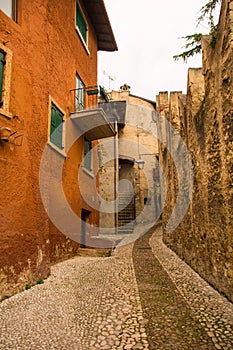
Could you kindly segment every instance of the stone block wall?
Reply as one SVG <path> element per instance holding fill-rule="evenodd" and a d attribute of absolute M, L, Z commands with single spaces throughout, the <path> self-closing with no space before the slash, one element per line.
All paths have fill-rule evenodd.
<path fill-rule="evenodd" d="M 233 156 L 233 38 L 232 34 L 233 26 L 233 0 L 223 0 L 222 3 L 217 35 L 217 40 L 214 47 L 209 46 L 209 37 L 204 37 L 202 42 L 203 54 L 203 69 L 189 69 L 188 76 L 187 93 L 186 97 L 179 93 L 171 93 L 169 102 L 167 93 L 160 93 L 157 97 L 157 108 L 160 115 L 166 117 L 185 142 L 192 161 L 193 179 L 193 189 L 189 207 L 183 219 L 178 226 L 171 233 L 166 227 L 176 202 L 179 189 L 184 199 L 187 192 L 186 183 L 179 182 L 176 165 L 172 156 L 167 149 L 169 141 L 175 152 L 179 151 L 181 141 L 176 142 L 170 131 L 164 129 L 164 121 L 160 118 L 160 156 L 166 182 L 166 197 L 163 215 L 164 242 L 170 247 L 205 279 L 217 289 L 233 301 L 233 174 L 232 160 Z M 182 201 L 176 209 L 176 214 L 182 210 Z M 178 156 L 184 157 L 181 151 Z M 187 161 L 183 157 L 183 164 Z M 188 169 L 183 169 L 184 173 Z"/>

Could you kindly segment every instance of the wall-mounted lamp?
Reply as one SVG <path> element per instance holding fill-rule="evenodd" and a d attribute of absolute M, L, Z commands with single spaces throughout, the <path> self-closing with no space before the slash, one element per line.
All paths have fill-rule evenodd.
<path fill-rule="evenodd" d="M 8 142 L 9 140 L 9 138 L 12 133 L 11 129 L 7 127 L 0 127 L 0 140 L 4 142 Z"/>
<path fill-rule="evenodd" d="M 10 128 L 6 127 L 0 127 L 0 141 L 12 144 L 16 146 L 22 146 L 23 140 L 23 134 L 19 133 L 16 131 L 12 132 L 12 131 Z"/>
<path fill-rule="evenodd" d="M 144 167 L 145 161 L 142 159 L 137 159 L 139 160 L 135 160 L 135 163 L 139 164 L 138 165 L 138 167 L 141 171 Z"/>

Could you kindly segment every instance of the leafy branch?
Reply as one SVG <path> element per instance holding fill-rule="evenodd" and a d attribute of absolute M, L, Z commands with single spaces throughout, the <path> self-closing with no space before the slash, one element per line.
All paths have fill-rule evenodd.
<path fill-rule="evenodd" d="M 186 40 L 186 43 L 184 47 L 186 50 L 180 54 L 172 56 L 174 60 L 179 60 L 181 57 L 186 63 L 188 58 L 196 54 L 201 52 L 201 39 L 203 34 L 201 33 L 196 33 L 194 34 L 185 36 L 181 38 Z"/>
<path fill-rule="evenodd" d="M 210 0 L 201 8 L 200 12 L 200 15 L 197 21 L 199 25 L 206 17 L 208 19 L 209 31 L 210 40 L 209 45 L 214 46 L 216 41 L 217 35 L 217 24 L 214 23 L 214 18 L 213 13 L 217 5 L 220 1 L 221 0 Z M 184 62 L 187 62 L 187 59 L 192 56 L 196 54 L 201 52 L 201 41 L 203 34 L 201 33 L 196 33 L 182 37 L 186 42 L 184 46 L 185 51 L 177 55 L 174 55 L 173 58 L 175 60 L 183 59 Z"/>
<path fill-rule="evenodd" d="M 214 27 L 215 26 L 213 18 L 213 13 L 217 5 L 220 1 L 221 0 L 211 0 L 205 4 L 201 9 L 200 11 L 200 15 L 198 19 L 198 24 L 199 24 L 207 17 L 209 21 L 210 28 Z"/>

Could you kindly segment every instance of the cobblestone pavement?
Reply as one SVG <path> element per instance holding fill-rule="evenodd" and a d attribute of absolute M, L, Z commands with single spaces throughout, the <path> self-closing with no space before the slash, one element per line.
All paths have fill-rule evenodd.
<path fill-rule="evenodd" d="M 215 290 L 173 252 L 162 243 L 162 238 L 161 229 L 157 228 L 154 232 L 149 241 L 150 245 L 155 256 L 174 283 L 177 289 L 191 309 L 194 316 L 198 321 L 214 344 L 216 349 L 233 349 L 233 304 L 221 295 Z"/>
<path fill-rule="evenodd" d="M 60 263 L 52 267 L 52 275 L 42 285 L 38 285 L 30 289 L 3 301 L 0 305 L 0 349 L 20 349 L 24 350 L 31 349 L 83 350 L 106 349 L 110 350 L 119 349 L 148 349 L 147 337 L 145 331 L 141 307 L 132 261 L 132 243 L 118 250 L 117 255 L 107 258 L 79 257 Z"/>
<path fill-rule="evenodd" d="M 206 349 L 233 349 L 232 335 L 233 315 L 233 306 L 209 286 L 173 253 L 162 244 L 159 229 L 153 235 L 145 238 L 154 249 L 141 249 L 137 246 L 141 238 L 135 244 L 131 243 L 117 249 L 114 255 L 108 258 L 82 257 L 77 257 L 53 266 L 51 275 L 44 283 L 14 296 L 0 303 L 0 349 L 26 350 L 31 349 L 61 350 L 130 349 L 193 349 L 197 350 Z M 157 269 L 157 274 L 160 278 L 152 289 L 145 287 L 146 293 L 142 293 L 142 285 L 149 287 L 151 272 L 148 263 L 152 257 L 152 267 Z M 143 284 L 139 281 L 137 268 L 134 269 L 133 260 L 142 258 L 142 251 L 144 255 L 145 261 L 138 261 L 138 265 L 144 268 L 145 279 Z M 173 308 L 162 309 L 163 296 L 170 297 L 178 310 L 176 315 Z M 148 308 L 153 316 L 152 321 L 159 324 L 152 329 L 147 328 L 151 321 L 148 317 Z M 177 315 L 179 310 L 181 317 L 181 323 L 173 322 Z M 153 298 L 145 298 L 150 290 L 149 296 L 156 294 L 158 299 L 155 303 Z M 177 342 L 177 335 L 183 335 L 182 343 Z M 157 345 L 153 345 L 152 339 L 158 341 Z M 164 311 L 168 317 L 163 317 Z M 165 288 L 169 287 L 164 294 Z"/>

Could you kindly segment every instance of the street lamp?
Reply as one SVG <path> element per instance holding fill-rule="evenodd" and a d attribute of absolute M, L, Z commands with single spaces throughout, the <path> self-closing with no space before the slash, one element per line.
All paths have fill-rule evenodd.
<path fill-rule="evenodd" d="M 145 161 L 142 159 L 137 159 L 139 160 L 135 160 L 135 163 L 139 164 L 138 165 L 138 167 L 141 171 L 144 167 Z"/>

